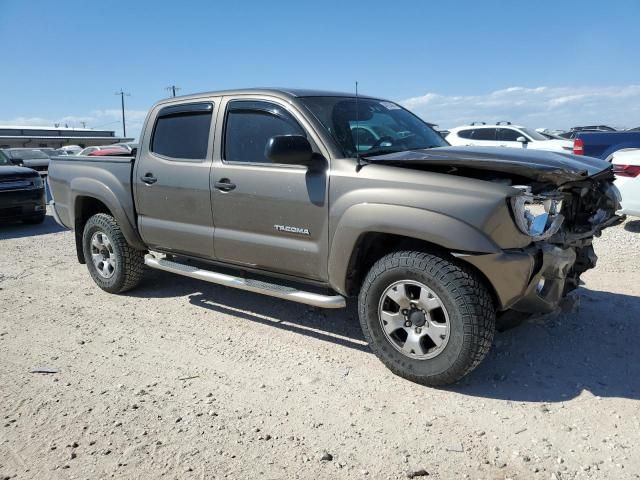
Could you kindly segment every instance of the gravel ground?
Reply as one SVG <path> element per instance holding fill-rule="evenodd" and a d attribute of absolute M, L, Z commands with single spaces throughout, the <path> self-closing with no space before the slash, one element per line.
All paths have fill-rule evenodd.
<path fill-rule="evenodd" d="M 2 226 L 0 234 L 0 479 L 9 478 L 286 478 L 408 478 L 569 479 L 640 479 L 640 272 L 640 220 L 610 229 L 595 242 L 600 266 L 584 275 L 576 312 L 545 317 L 496 336 L 494 347 L 481 367 L 455 387 L 444 389 L 423 388 L 393 375 L 367 350 L 352 306 L 344 311 L 317 311 L 307 307 L 158 272 L 150 272 L 141 288 L 122 297 L 101 292 L 75 258 L 72 233 L 60 230 L 49 216 L 43 226 Z M 58 373 L 31 373 L 34 368 L 55 368 Z"/>

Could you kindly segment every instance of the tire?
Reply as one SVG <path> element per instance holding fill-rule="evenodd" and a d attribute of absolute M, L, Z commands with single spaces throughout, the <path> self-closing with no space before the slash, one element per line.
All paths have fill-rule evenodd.
<path fill-rule="evenodd" d="M 144 272 L 144 252 L 133 248 L 127 242 L 120 228 L 114 218 L 108 214 L 100 213 L 89 218 L 84 227 L 82 242 L 84 255 L 89 272 L 95 283 L 102 289 L 110 293 L 121 293 L 134 288 L 140 283 Z"/>
<path fill-rule="evenodd" d="M 24 224 L 40 224 L 44 222 L 46 214 L 42 214 L 37 216 L 27 217 L 22 220 Z"/>
<path fill-rule="evenodd" d="M 438 256 L 417 251 L 399 251 L 385 256 L 376 262 L 367 275 L 360 290 L 358 307 L 360 321 L 364 336 L 373 352 L 392 372 L 411 381 L 430 386 L 440 386 L 455 383 L 474 369 L 488 353 L 493 340 L 496 317 L 494 301 L 483 281 L 469 269 Z M 411 306 L 405 310 L 408 301 Z M 407 319 L 411 325 L 407 328 Z"/>

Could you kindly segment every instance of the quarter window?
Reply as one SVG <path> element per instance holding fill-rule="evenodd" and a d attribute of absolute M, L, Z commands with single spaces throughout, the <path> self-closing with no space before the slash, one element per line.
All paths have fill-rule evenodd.
<path fill-rule="evenodd" d="M 209 141 L 209 135 L 213 106 L 209 102 L 200 104 L 189 104 L 166 107 L 159 112 L 152 138 L 151 152 L 168 157 L 179 159 L 202 160 L 206 158 Z"/>
<path fill-rule="evenodd" d="M 265 148 L 269 139 L 274 136 L 283 135 L 305 135 L 304 131 L 295 119 L 283 108 L 275 104 L 259 101 L 233 101 L 229 103 L 225 131 L 225 153 L 224 157 L 226 161 L 235 162 L 272 163 L 265 155 Z"/>
<path fill-rule="evenodd" d="M 472 136 L 473 130 L 462 130 L 458 132 L 458 137 L 466 139 L 468 139 L 472 138 Z"/>

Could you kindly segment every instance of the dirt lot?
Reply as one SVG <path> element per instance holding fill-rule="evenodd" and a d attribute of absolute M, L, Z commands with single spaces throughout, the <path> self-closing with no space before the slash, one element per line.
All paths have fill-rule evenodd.
<path fill-rule="evenodd" d="M 453 389 L 433 389 L 415 385 L 392 375 L 365 347 L 353 309 L 324 312 L 262 296 L 218 287 L 160 272 L 150 272 L 142 287 L 126 296 L 111 296 L 99 290 L 75 258 L 71 232 L 61 231 L 50 218 L 39 227 L 0 226 L 0 479 L 7 478 L 284 478 L 405 478 L 428 473 L 430 478 L 640 479 L 640 220 L 608 230 L 595 246 L 601 260 L 598 268 L 585 275 L 577 312 L 548 317 L 498 335 L 493 350 L 479 369 Z M 56 368 L 57 374 L 30 373 L 36 367 Z"/>

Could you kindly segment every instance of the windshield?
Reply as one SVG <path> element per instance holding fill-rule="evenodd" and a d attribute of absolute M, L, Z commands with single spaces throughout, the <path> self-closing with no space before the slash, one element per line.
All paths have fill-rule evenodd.
<path fill-rule="evenodd" d="M 545 136 L 534 130 L 533 130 L 526 128 L 521 128 L 520 130 L 532 139 L 537 141 L 544 140 L 549 140 L 549 138 Z"/>
<path fill-rule="evenodd" d="M 48 159 L 49 157 L 44 153 L 38 150 L 8 150 L 7 152 L 9 156 L 13 159 L 18 159 L 22 160 L 29 159 Z"/>
<path fill-rule="evenodd" d="M 438 147 L 450 145 L 438 133 L 412 113 L 396 104 L 391 102 L 367 98 L 333 97 L 304 97 L 300 99 L 336 141 L 341 148 L 345 157 L 365 156 L 410 150 Z"/>
<path fill-rule="evenodd" d="M 0 166 L 3 166 L 12 165 L 12 164 L 8 158 L 2 150 L 0 150 Z"/>

